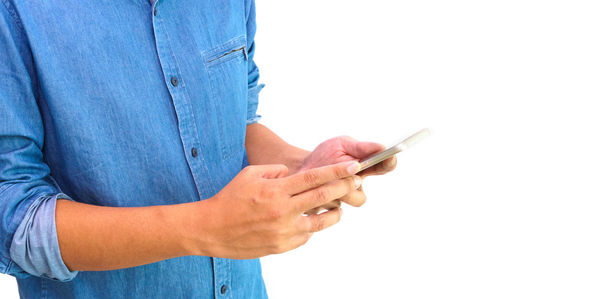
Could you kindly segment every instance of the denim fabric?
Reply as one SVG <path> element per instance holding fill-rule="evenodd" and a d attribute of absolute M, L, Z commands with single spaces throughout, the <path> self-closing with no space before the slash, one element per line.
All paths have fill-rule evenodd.
<path fill-rule="evenodd" d="M 125 207 L 174 204 L 207 199 L 217 193 L 247 164 L 244 143 L 246 125 L 257 121 L 258 94 L 262 87 L 258 82 L 259 73 L 254 61 L 255 10 L 253 0 L 159 0 L 152 3 L 147 0 L 92 0 L 30 1 L 0 0 L 0 272 L 16 276 L 21 297 L 30 298 L 266 298 L 259 260 L 234 260 L 197 256 L 182 257 L 142 266 L 115 271 L 79 272 L 69 271 L 61 259 L 54 219 L 55 200 L 62 198 L 96 205 Z"/>

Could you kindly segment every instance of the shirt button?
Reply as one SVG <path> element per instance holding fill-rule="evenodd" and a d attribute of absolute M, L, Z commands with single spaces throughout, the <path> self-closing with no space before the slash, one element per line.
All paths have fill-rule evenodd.
<path fill-rule="evenodd" d="M 192 157 L 197 157 L 198 153 L 197 148 L 193 147 L 191 151 Z"/>
<path fill-rule="evenodd" d="M 176 87 L 178 85 L 178 81 L 177 77 L 173 76 L 170 81 L 171 81 L 172 86 Z"/>
<path fill-rule="evenodd" d="M 153 10 L 153 15 L 156 16 L 157 14 L 157 10 L 155 7 Z"/>
<path fill-rule="evenodd" d="M 227 291 L 227 287 L 226 285 L 222 285 L 220 291 L 221 294 L 225 294 Z"/>

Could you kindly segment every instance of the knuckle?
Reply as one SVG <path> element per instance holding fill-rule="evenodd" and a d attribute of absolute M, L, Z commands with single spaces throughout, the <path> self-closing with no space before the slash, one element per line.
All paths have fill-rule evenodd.
<path fill-rule="evenodd" d="M 326 202 L 329 197 L 329 193 L 328 189 L 324 188 L 320 188 L 315 190 L 315 199 L 319 202 Z"/>
<path fill-rule="evenodd" d="M 303 181 L 308 185 L 316 185 L 317 181 L 318 183 L 318 178 L 319 178 L 316 172 L 312 171 L 307 171 L 303 173 Z"/>
<path fill-rule="evenodd" d="M 326 226 L 325 218 L 323 217 L 316 217 L 314 221 L 313 222 L 313 227 L 315 231 L 319 231 L 323 230 Z"/>
<path fill-rule="evenodd" d="M 360 207 L 366 203 L 366 196 L 365 194 L 361 192 L 359 196 L 358 195 L 358 199 L 355 206 L 358 207 Z"/>
<path fill-rule="evenodd" d="M 249 201 L 250 204 L 254 207 L 260 206 L 264 201 L 261 193 L 261 189 L 259 187 L 258 189 L 254 189 L 250 191 L 248 195 Z"/>
<path fill-rule="evenodd" d="M 346 169 L 345 169 L 341 167 L 336 167 L 334 171 L 334 174 L 336 178 L 341 178 L 347 176 Z"/>

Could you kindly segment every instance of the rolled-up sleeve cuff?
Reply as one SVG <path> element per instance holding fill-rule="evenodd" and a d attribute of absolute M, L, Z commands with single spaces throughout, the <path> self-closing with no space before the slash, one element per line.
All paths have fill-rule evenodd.
<path fill-rule="evenodd" d="M 15 232 L 10 249 L 11 260 L 24 271 L 32 275 L 60 281 L 70 281 L 77 275 L 78 271 L 70 271 L 64 263 L 62 259 L 58 242 L 55 219 L 55 212 L 57 199 L 73 200 L 62 192 L 51 196 L 43 196 L 37 199 L 28 209 L 25 216 Z"/>
<path fill-rule="evenodd" d="M 256 114 L 258 105 L 258 96 L 260 92 L 264 86 L 264 84 L 259 84 L 256 86 L 252 87 L 248 89 L 248 96 L 247 115 L 247 119 L 246 123 L 247 125 L 258 122 L 259 119 L 260 121 L 261 116 Z"/>

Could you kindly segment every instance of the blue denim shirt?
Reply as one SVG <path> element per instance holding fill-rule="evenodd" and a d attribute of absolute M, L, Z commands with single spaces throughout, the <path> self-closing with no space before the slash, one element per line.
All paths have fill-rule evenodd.
<path fill-rule="evenodd" d="M 224 187 L 247 163 L 244 145 L 246 125 L 257 121 L 258 69 L 253 61 L 255 25 L 254 0 L 161 0 L 151 3 L 147 0 L 92 0 L 30 1 L 0 0 L 0 272 L 17 276 L 21 297 L 32 298 L 261 298 L 266 296 L 259 260 L 234 260 L 197 256 L 180 257 L 142 266 L 114 271 L 80 272 L 69 271 L 62 261 L 56 235 L 54 212 L 57 197 L 95 205 L 124 207 L 175 204 L 207 199 Z"/>

